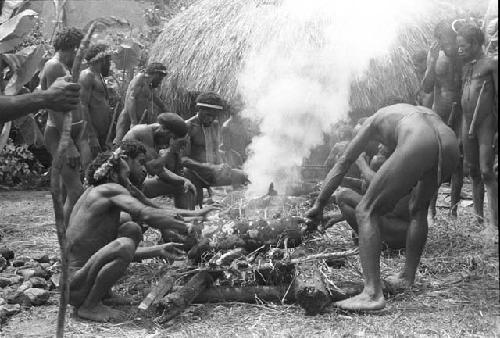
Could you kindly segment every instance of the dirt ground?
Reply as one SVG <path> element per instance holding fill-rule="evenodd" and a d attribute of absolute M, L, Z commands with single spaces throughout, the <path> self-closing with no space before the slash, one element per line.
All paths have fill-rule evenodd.
<path fill-rule="evenodd" d="M 343 337 L 380 336 L 385 337 L 428 336 L 451 337 L 497 337 L 500 331 L 499 310 L 499 270 L 498 249 L 485 249 L 479 234 L 483 227 L 476 224 L 471 214 L 473 208 L 469 205 L 460 208 L 460 217 L 456 220 L 448 219 L 445 209 L 440 209 L 436 224 L 430 227 L 429 238 L 419 271 L 419 278 L 415 288 L 402 294 L 389 298 L 387 308 L 380 313 L 368 315 L 342 313 L 332 307 L 325 314 L 313 317 L 305 317 L 301 308 L 293 305 L 227 303 L 207 305 L 193 305 L 181 316 L 168 324 L 160 325 L 154 320 L 156 316 L 153 312 L 141 313 L 133 306 L 121 308 L 127 312 L 128 320 L 122 323 L 98 324 L 70 317 L 66 331 L 68 337 L 288 337 Z M 58 246 L 54 226 L 50 193 L 45 191 L 11 192 L 0 192 L 0 234 L 3 238 L 1 244 L 12 248 L 18 256 L 34 257 L 40 254 L 58 255 Z M 55 292 L 46 306 L 27 308 L 0 325 L 0 337 L 52 337 L 55 330 L 58 296 Z M 161 275 L 161 262 L 150 261 L 143 264 L 132 264 L 127 275 L 115 288 L 118 293 L 130 295 L 139 300 L 147 294 L 150 283 Z M 350 245 L 350 232 L 344 222 L 338 227 L 315 239 L 319 242 L 342 241 Z M 385 255 L 381 261 L 383 275 L 402 267 L 404 255 Z M 361 281 L 357 257 L 351 257 L 345 267 L 332 273 L 355 275 Z"/>

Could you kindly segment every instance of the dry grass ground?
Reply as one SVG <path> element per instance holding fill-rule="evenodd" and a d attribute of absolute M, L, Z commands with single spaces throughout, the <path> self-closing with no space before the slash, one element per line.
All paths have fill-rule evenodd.
<path fill-rule="evenodd" d="M 325 337 L 341 337 L 376 336 L 387 337 L 428 336 L 451 337 L 496 337 L 500 331 L 499 282 L 498 250 L 484 250 L 482 240 L 479 236 L 482 227 L 475 224 L 471 215 L 472 207 L 461 207 L 461 214 L 457 220 L 450 220 L 441 208 L 436 224 L 430 228 L 428 244 L 423 257 L 416 287 L 410 291 L 390 298 L 386 309 L 375 315 L 365 315 L 342 313 L 333 308 L 322 315 L 314 317 L 305 317 L 301 308 L 293 305 L 255 304 L 232 303 L 209 305 L 193 305 L 181 316 L 167 325 L 158 325 L 153 312 L 139 313 L 135 307 L 123 307 L 129 316 L 126 322 L 113 324 L 98 324 L 73 318 L 68 320 L 67 337 Z M 0 192 L 0 231 L 3 236 L 2 244 L 10 247 L 20 256 L 34 257 L 39 254 L 58 255 L 58 250 L 53 221 L 51 200 L 49 192 Z M 2 325 L 0 332 L 1 337 L 53 337 L 57 310 L 57 294 L 53 294 L 47 306 L 25 309 Z M 138 299 L 145 296 L 151 283 L 161 274 L 161 263 L 153 261 L 145 264 L 132 264 L 128 275 L 117 286 L 118 293 L 127 293 Z M 343 222 L 339 227 L 316 239 L 307 246 L 318 244 L 322 247 L 342 245 L 350 246 L 350 232 Z M 331 280 L 361 280 L 357 257 L 351 257 L 346 266 L 339 270 L 331 270 Z M 386 274 L 401 267 L 405 256 L 391 254 L 382 258 L 382 272 Z M 156 234 L 149 234 L 148 239 L 153 240 Z"/>

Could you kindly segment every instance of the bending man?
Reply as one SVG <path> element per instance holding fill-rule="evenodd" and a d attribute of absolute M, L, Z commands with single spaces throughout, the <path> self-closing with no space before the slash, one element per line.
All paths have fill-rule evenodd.
<path fill-rule="evenodd" d="M 330 197 L 339 186 L 345 174 L 370 141 L 375 140 L 386 146 L 392 153 L 376 174 L 362 199 L 356 208 L 356 219 L 359 226 L 359 238 L 360 256 L 364 279 L 364 288 L 361 294 L 337 303 L 339 307 L 348 310 L 377 310 L 385 307 L 385 301 L 382 291 L 380 272 L 380 252 L 381 248 L 380 217 L 392 211 L 398 202 L 414 188 L 410 203 L 410 223 L 407 234 L 406 245 L 406 260 L 404 270 L 391 279 L 391 284 L 408 286 L 412 285 L 415 279 L 416 270 L 427 238 L 427 213 L 430 201 L 443 179 L 449 177 L 456 169 L 459 159 L 458 142 L 452 130 L 435 114 L 427 108 L 405 104 L 395 104 L 381 109 L 366 120 L 361 129 L 351 142 L 342 157 L 330 172 L 312 209 L 306 215 L 316 223 L 322 218 L 323 210 Z"/>

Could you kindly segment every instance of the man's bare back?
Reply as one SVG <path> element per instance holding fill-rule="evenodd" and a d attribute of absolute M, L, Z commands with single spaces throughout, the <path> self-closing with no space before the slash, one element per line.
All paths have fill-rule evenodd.
<path fill-rule="evenodd" d="M 90 69 L 86 69 L 80 73 L 81 97 L 82 105 L 85 106 L 85 110 L 89 113 L 90 117 L 91 125 L 96 135 L 91 135 L 98 138 L 97 140 L 101 149 L 105 149 L 106 144 L 105 143 L 111 121 L 110 107 L 109 105 L 107 89 L 101 75 L 95 73 Z M 93 142 L 91 139 L 91 146 Z"/>

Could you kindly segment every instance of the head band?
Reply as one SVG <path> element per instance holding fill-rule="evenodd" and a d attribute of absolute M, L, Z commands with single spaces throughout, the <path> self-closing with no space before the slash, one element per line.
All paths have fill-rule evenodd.
<path fill-rule="evenodd" d="M 212 105 L 204 103 L 197 103 L 196 106 L 209 108 L 219 110 L 223 110 L 224 108 L 222 106 L 218 105 Z"/>
<path fill-rule="evenodd" d="M 89 60 L 86 62 L 91 63 L 96 62 L 106 57 L 107 56 L 111 55 L 111 52 L 109 51 L 104 51 L 99 53 Z"/>

